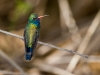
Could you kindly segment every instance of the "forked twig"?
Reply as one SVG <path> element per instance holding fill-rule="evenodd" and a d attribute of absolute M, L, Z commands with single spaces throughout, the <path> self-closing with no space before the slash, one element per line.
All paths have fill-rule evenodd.
<path fill-rule="evenodd" d="M 58 0 L 59 7 L 62 19 L 63 19 L 67 27 L 66 28 L 68 27 L 69 32 L 72 34 L 71 37 L 71 38 L 73 42 L 73 44 L 74 42 L 77 47 L 80 43 L 81 41 L 81 34 L 80 36 L 78 25 L 77 27 L 76 22 L 73 16 L 72 12 L 70 8 L 70 6 L 68 2 L 68 0 Z M 65 27 L 64 26 L 64 28 L 65 28 Z M 64 35 L 65 35 L 65 34 L 64 33 Z"/>
<path fill-rule="evenodd" d="M 46 46 L 54 48 L 60 50 L 72 53 L 83 57 L 88 58 L 88 56 L 83 54 L 78 53 L 74 51 L 62 48 L 55 46 L 51 44 L 46 43 L 39 41 L 38 40 L 38 44 L 42 44 Z M 0 32 L 5 34 L 13 36 L 18 38 L 24 40 L 24 37 L 20 36 L 16 34 L 11 33 L 0 29 Z"/>
<path fill-rule="evenodd" d="M 99 11 L 94 19 L 92 23 L 87 31 L 87 32 L 84 38 L 77 51 L 77 52 L 84 53 L 84 52 L 86 49 L 91 39 L 97 28 L 100 23 L 100 9 Z M 74 55 L 72 59 L 71 60 L 71 61 L 66 69 L 67 70 L 71 72 L 74 70 L 80 58 L 79 56 Z"/>
<path fill-rule="evenodd" d="M 25 73 L 23 69 L 15 62 L 7 55 L 0 49 L 0 56 L 4 58 L 6 60 L 14 67 L 19 71 L 22 73 Z"/>

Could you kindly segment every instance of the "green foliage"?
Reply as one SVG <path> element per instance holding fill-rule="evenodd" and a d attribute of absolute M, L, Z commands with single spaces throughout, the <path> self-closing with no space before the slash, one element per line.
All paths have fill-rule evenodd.
<path fill-rule="evenodd" d="M 15 25 L 16 21 L 18 21 L 19 18 L 24 15 L 28 14 L 28 11 L 29 13 L 32 8 L 33 7 L 24 1 L 20 0 L 16 0 L 16 7 L 13 13 L 13 15 L 11 15 L 11 24 L 9 28 L 10 30 L 15 28 L 16 27 L 16 23 Z"/>

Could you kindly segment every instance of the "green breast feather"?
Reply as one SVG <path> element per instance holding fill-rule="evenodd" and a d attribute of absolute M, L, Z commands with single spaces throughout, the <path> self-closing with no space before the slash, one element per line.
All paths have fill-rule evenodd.
<path fill-rule="evenodd" d="M 36 36 L 37 26 L 36 26 L 32 24 L 31 25 L 27 27 L 27 33 L 26 31 L 27 35 L 27 37 L 28 39 L 27 38 L 28 47 L 32 47 L 32 43 L 33 43 Z"/>

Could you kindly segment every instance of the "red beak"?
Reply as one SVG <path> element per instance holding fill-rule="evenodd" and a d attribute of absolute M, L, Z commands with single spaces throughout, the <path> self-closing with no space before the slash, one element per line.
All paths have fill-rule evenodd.
<path fill-rule="evenodd" d="M 42 16 L 37 17 L 39 18 L 39 19 L 43 17 L 50 16 L 48 15 L 44 15 Z"/>

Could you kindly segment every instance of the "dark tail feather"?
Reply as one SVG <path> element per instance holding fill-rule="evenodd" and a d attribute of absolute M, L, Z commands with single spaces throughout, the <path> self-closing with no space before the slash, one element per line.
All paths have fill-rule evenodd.
<path fill-rule="evenodd" d="M 32 56 L 34 55 L 30 54 L 32 55 L 26 54 L 26 60 L 31 60 Z"/>
<path fill-rule="evenodd" d="M 26 55 L 26 60 L 31 60 L 32 56 L 33 56 L 33 52 L 32 48 L 27 48 Z"/>

